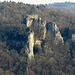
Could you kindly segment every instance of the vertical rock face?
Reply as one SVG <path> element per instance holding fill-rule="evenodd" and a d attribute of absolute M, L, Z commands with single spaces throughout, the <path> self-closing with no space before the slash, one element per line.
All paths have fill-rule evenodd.
<path fill-rule="evenodd" d="M 37 15 L 33 15 L 35 14 L 31 15 L 27 15 L 26 20 L 26 26 L 31 28 L 31 25 L 35 24 L 36 26 L 36 23 L 41 26 L 39 27 L 42 28 L 43 32 L 43 33 L 42 37 L 43 35 L 42 39 L 45 39 L 46 35 L 46 21 L 42 21 L 42 19 Z"/>
<path fill-rule="evenodd" d="M 33 48 L 34 46 L 34 32 L 32 30 L 29 34 L 28 39 L 28 44 L 29 48 L 27 49 L 29 49 L 28 58 L 30 59 L 34 58 Z"/>
<path fill-rule="evenodd" d="M 62 37 L 59 29 L 57 25 L 56 24 L 56 23 L 53 24 L 53 28 L 55 39 L 56 40 L 54 40 L 57 45 L 60 40 L 62 44 L 64 44 L 63 37 Z"/>
<path fill-rule="evenodd" d="M 43 39 L 47 38 L 46 37 L 46 27 L 44 27 L 43 34 Z"/>
<path fill-rule="evenodd" d="M 43 41 L 46 37 L 46 21 L 41 21 L 43 20 L 39 17 L 37 16 L 39 15 L 33 15 L 35 14 L 31 15 L 27 15 L 26 20 L 26 24 L 27 28 L 30 28 L 31 30 L 31 31 L 28 36 L 28 45 L 27 50 L 28 54 L 27 52 L 28 56 L 28 57 L 31 61 L 32 58 L 34 58 L 34 54 L 33 49 L 35 45 L 40 46 L 41 48 L 42 39 Z M 36 33 L 36 35 L 37 33 L 36 38 L 34 38 L 34 34 Z M 31 27 L 35 27 L 37 29 L 35 29 Z M 33 40 L 35 39 L 35 41 Z M 38 27 L 36 27 L 36 26 L 37 26 Z M 38 30 L 39 30 L 39 31 L 38 32 Z M 33 31 L 34 31 L 34 32 L 33 33 Z M 38 38 L 38 36 L 39 36 L 39 37 Z"/>
<path fill-rule="evenodd" d="M 54 41 L 57 45 L 60 41 L 63 45 L 64 44 L 63 37 L 62 37 L 59 29 L 55 22 L 54 23 L 50 22 L 46 24 L 46 28 L 49 32 L 50 30 L 53 35 L 55 39 L 54 40 Z"/>
<path fill-rule="evenodd" d="M 46 22 L 43 22 L 43 39 L 47 38 L 46 37 Z"/>
<path fill-rule="evenodd" d="M 29 27 L 29 32 L 30 32 L 28 36 L 28 43 L 27 50 L 28 54 L 27 52 L 28 56 L 28 57 L 30 60 L 34 58 L 34 54 L 33 50 L 34 52 L 34 47 L 37 46 L 41 48 L 41 45 L 43 41 L 44 39 L 45 41 L 46 35 L 47 30 L 51 31 L 52 35 L 53 33 L 54 39 L 54 41 L 57 45 L 59 42 L 64 43 L 63 38 L 61 35 L 60 31 L 57 25 L 56 24 L 51 22 L 47 23 L 45 22 L 47 21 L 41 21 L 43 20 L 39 17 L 37 16 L 39 15 L 33 15 L 35 14 L 31 15 L 27 15 L 26 20 L 26 24 L 28 29 Z M 34 37 L 35 37 L 35 38 L 34 39 Z"/>

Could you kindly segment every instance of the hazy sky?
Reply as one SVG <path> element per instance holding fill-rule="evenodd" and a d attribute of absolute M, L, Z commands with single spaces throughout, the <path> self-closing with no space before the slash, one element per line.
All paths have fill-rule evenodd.
<path fill-rule="evenodd" d="M 48 5 L 48 3 L 61 2 L 67 2 L 65 1 L 70 2 L 68 1 L 73 2 L 75 2 L 75 0 L 0 0 L 1 1 L 10 1 L 21 2 L 33 4 L 43 4 L 47 3 Z"/>

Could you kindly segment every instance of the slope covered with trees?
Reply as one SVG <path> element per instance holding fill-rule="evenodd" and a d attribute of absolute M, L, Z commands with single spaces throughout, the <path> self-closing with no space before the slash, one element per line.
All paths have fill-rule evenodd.
<path fill-rule="evenodd" d="M 1 2 L 0 5 L 0 75 L 74 75 L 75 73 L 75 53 L 73 49 L 72 53 L 73 51 L 73 57 L 70 55 L 72 54 L 70 50 L 71 45 L 72 41 L 70 38 L 67 38 L 68 35 L 65 35 L 68 33 L 69 35 L 67 28 L 70 27 L 73 34 L 75 33 L 74 29 L 75 27 L 75 15 L 73 14 L 68 13 L 58 10 L 53 9 L 51 8 L 47 8 L 43 6 L 39 6 L 20 3 L 10 2 Z M 26 54 L 25 53 L 25 45 L 27 41 L 27 37 L 28 33 L 27 32 L 28 30 L 25 24 L 25 18 L 27 14 L 38 14 L 42 19 L 47 21 L 48 22 L 56 22 L 61 32 L 63 37 L 66 38 L 66 41 L 64 45 L 61 45 L 61 43 L 58 43 L 57 46 L 54 42 L 52 34 L 48 31 L 45 39 L 42 44 L 42 50 L 39 46 L 39 48 L 35 47 L 36 50 L 38 50 L 34 57 L 36 58 L 28 63 L 28 58 Z M 38 28 L 38 25 L 34 25 L 37 23 L 35 23 L 32 28 L 36 31 L 36 28 Z M 41 36 L 41 32 L 40 31 L 39 36 Z M 38 32 L 37 30 L 36 35 Z M 37 34 L 36 36 L 38 36 Z"/>
<path fill-rule="evenodd" d="M 59 3 L 49 4 L 44 5 L 50 8 L 54 8 L 58 10 L 62 10 L 70 13 L 74 13 L 75 15 L 75 10 L 74 6 L 75 8 L 75 3 L 71 2 L 63 2 Z"/>

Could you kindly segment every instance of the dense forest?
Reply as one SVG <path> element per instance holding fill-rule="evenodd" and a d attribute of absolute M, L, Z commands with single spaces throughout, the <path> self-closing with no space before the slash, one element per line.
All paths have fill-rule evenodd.
<path fill-rule="evenodd" d="M 9 1 L 11 2 L 1 2 L 0 5 L 0 75 L 75 75 L 75 40 L 72 41 L 72 34 L 75 34 L 75 14 L 68 13 L 63 11 L 51 8 L 48 8 L 42 5 L 33 5 L 21 3 L 17 3 L 13 2 Z M 31 14 L 37 14 L 44 20 L 46 20 L 46 22 L 56 22 L 60 30 L 61 34 L 64 39 L 65 42 L 64 45 L 61 45 L 61 43 L 55 44 L 53 39 L 53 35 L 48 31 L 45 39 L 42 44 L 42 48 L 36 46 L 35 49 L 36 47 L 37 52 L 33 53 L 36 55 L 34 57 L 35 59 L 31 61 L 28 60 L 28 56 L 25 53 L 25 46 L 27 41 L 27 37 L 28 33 L 27 32 L 28 30 L 26 26 L 25 19 L 27 14 L 33 15 Z M 34 23 L 32 28 L 36 33 L 35 32 L 36 36 L 37 37 L 42 35 L 42 33 L 36 29 L 39 28 L 40 28 L 37 23 Z"/>

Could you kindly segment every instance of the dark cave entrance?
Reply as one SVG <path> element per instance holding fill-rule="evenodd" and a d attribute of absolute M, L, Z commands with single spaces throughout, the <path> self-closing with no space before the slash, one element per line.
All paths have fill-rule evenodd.
<path fill-rule="evenodd" d="M 33 51 L 34 55 L 38 54 L 39 52 L 39 48 L 36 46 L 34 46 Z"/>

